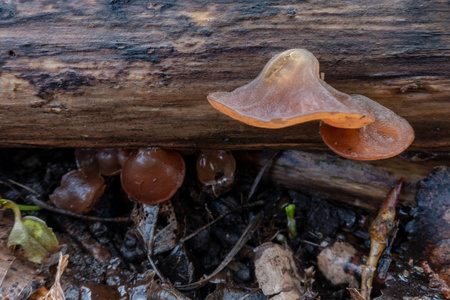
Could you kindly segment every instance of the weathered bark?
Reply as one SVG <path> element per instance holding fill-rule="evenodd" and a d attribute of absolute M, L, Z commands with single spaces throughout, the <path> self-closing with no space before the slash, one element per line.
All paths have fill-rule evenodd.
<path fill-rule="evenodd" d="M 239 2 L 231 1 L 110 0 L 29 1 L 0 1 L 0 146 L 28 145 L 35 146 L 132 146 L 149 145 L 178 148 L 254 148 L 258 147 L 315 149 L 323 147 L 316 122 L 279 130 L 258 129 L 247 126 L 218 113 L 206 101 L 207 93 L 219 90 L 229 91 L 250 81 L 274 54 L 290 48 L 306 48 L 317 56 L 327 81 L 342 92 L 363 94 L 374 99 L 407 119 L 415 129 L 417 137 L 411 149 L 439 151 L 450 150 L 450 106 L 448 100 L 450 89 L 449 36 L 448 7 L 446 1 L 385 1 L 374 3 L 363 1 L 317 1 L 311 2 L 254 0 Z"/>
<path fill-rule="evenodd" d="M 265 173 L 265 178 L 288 188 L 300 190 L 315 196 L 331 199 L 373 212 L 378 212 L 382 202 L 386 195 L 399 179 L 403 177 L 403 186 L 399 199 L 399 204 L 411 207 L 416 207 L 415 196 L 417 189 L 417 182 L 426 178 L 435 167 L 442 165 L 450 166 L 450 156 L 446 155 L 421 159 L 419 155 L 407 159 L 399 157 L 369 162 L 355 161 L 342 158 L 326 152 L 312 153 L 300 151 L 282 151 L 273 161 Z M 244 156 L 240 159 L 251 160 L 260 168 L 268 163 L 272 153 L 251 152 L 251 156 Z"/>

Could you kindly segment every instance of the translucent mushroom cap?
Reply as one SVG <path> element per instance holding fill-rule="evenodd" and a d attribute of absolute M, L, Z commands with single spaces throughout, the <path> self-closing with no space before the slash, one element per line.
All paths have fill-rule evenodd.
<path fill-rule="evenodd" d="M 231 152 L 222 150 L 203 150 L 200 154 L 197 160 L 196 166 L 197 174 L 199 180 L 202 184 L 209 185 L 231 185 L 234 181 L 234 176 L 236 167 L 236 163 L 234 158 Z"/>
<path fill-rule="evenodd" d="M 129 196 L 145 204 L 154 205 L 167 200 L 171 198 L 182 184 L 185 176 L 185 164 L 181 155 L 174 151 L 168 150 L 140 148 L 136 154 L 128 158 L 122 168 L 121 179 L 123 189 Z"/>
<path fill-rule="evenodd" d="M 55 189 L 50 198 L 55 205 L 60 208 L 82 214 L 90 211 L 97 202 L 100 197 L 102 196 L 105 189 L 104 180 L 99 174 L 93 174 L 85 175 L 81 170 L 73 170 L 64 175 L 61 180 L 61 185 Z"/>
<path fill-rule="evenodd" d="M 360 95 L 351 95 L 352 99 L 357 105 L 362 107 L 369 111 L 375 118 L 374 122 L 362 128 L 356 129 L 349 129 L 337 128 L 329 125 L 322 122 L 320 126 L 320 133 L 326 145 L 337 154 L 344 157 L 359 160 L 372 160 L 389 158 L 398 154 L 407 149 L 414 139 L 414 131 L 407 121 L 387 108 L 364 96 Z"/>
<path fill-rule="evenodd" d="M 248 84 L 238 88 L 232 92 L 216 92 L 208 95 L 208 100 L 213 107 L 235 119 L 253 126 L 267 128 L 281 128 L 314 120 L 322 120 L 332 126 L 343 128 L 360 128 L 374 121 L 371 116 L 363 109 L 354 104 L 349 95 L 339 92 L 319 78 L 319 63 L 312 53 L 303 49 L 291 49 L 275 56 L 268 62 L 257 78 Z"/>

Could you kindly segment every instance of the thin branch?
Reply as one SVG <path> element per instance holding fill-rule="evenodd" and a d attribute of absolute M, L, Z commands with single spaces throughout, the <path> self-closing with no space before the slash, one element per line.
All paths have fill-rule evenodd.
<path fill-rule="evenodd" d="M 79 214 L 50 205 L 43 201 L 38 198 L 39 194 L 32 189 L 24 185 L 12 180 L 8 180 L 10 183 L 5 182 L 0 180 L 0 184 L 4 184 L 13 190 L 18 194 L 20 198 L 26 202 L 25 199 L 33 204 L 47 210 L 61 214 L 66 215 L 84 220 L 96 222 L 127 222 L 131 221 L 129 216 L 127 217 L 123 217 L 105 218 L 85 215 Z M 18 186 L 30 192 L 31 194 L 26 196 L 24 200 L 20 192 L 10 185 L 12 184 Z"/>
<path fill-rule="evenodd" d="M 223 269 L 228 265 L 233 258 L 247 242 L 250 238 L 259 225 L 262 219 L 262 213 L 259 213 L 248 225 L 244 231 L 240 238 L 219 266 L 210 274 L 204 277 L 196 282 L 184 285 L 174 285 L 177 289 L 182 290 L 189 290 L 197 288 L 202 286 L 209 282 L 209 280 L 219 273 Z"/>
<path fill-rule="evenodd" d="M 162 282 L 167 282 L 167 280 L 161 273 L 154 262 L 152 257 L 153 253 L 153 249 L 155 232 L 156 225 L 160 208 L 160 207 L 159 203 L 155 208 L 154 212 L 155 216 L 152 220 L 151 228 L 147 244 L 147 256 L 150 263 L 157 276 L 159 277 Z"/>
<path fill-rule="evenodd" d="M 259 288 L 256 288 L 246 294 L 242 297 L 237 300 L 243 300 L 255 293 L 259 291 L 260 290 L 262 289 L 258 287 Z"/>
<path fill-rule="evenodd" d="M 3 275 L 0 281 L 0 287 L 1 287 L 8 272 L 11 266 L 14 262 L 16 258 L 15 256 L 11 261 L 9 265 L 6 269 L 6 270 Z"/>
<path fill-rule="evenodd" d="M 259 183 L 260 182 L 263 175 L 268 167 L 271 166 L 274 160 L 281 152 L 282 151 L 276 151 L 269 159 L 260 170 L 255 178 L 248 196 L 247 201 L 251 199 L 254 194 Z"/>
<path fill-rule="evenodd" d="M 258 201 L 243 205 L 242 205 L 234 209 L 225 212 L 220 215 L 215 219 L 199 228 L 194 232 L 188 235 L 187 237 L 180 239 L 180 244 L 181 244 L 189 240 L 202 231 L 211 226 L 215 223 L 231 213 L 242 210 L 242 209 L 249 208 L 261 205 L 265 205 L 263 201 Z"/>
<path fill-rule="evenodd" d="M 77 218 L 84 220 L 98 222 L 127 222 L 131 221 L 129 216 L 125 217 L 121 217 L 105 218 L 93 216 L 84 215 L 72 212 L 73 211 L 63 210 L 63 209 L 52 206 L 40 200 L 34 195 L 29 195 L 25 197 L 27 198 L 26 199 L 35 205 L 42 207 L 44 209 L 54 212 L 72 217 Z"/>
<path fill-rule="evenodd" d="M 29 187 L 26 186 L 13 180 L 9 179 L 8 180 L 9 182 L 26 190 L 32 193 L 37 196 L 39 196 L 39 194 L 34 190 Z"/>

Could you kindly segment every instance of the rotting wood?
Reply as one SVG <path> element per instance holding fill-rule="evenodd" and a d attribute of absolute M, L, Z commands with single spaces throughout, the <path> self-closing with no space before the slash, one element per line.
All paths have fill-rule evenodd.
<path fill-rule="evenodd" d="M 268 130 L 249 127 L 218 113 L 206 101 L 206 94 L 219 90 L 229 91 L 252 80 L 273 55 L 289 48 L 306 48 L 318 57 L 326 81 L 343 92 L 363 94 L 386 106 L 409 121 L 416 131 L 416 139 L 410 149 L 430 151 L 448 151 L 450 147 L 450 76 L 448 7 L 446 1 L 384 1 L 370 4 L 366 1 L 348 2 L 342 0 L 305 2 L 252 0 L 243 2 L 225 1 L 86 1 L 4 1 L 0 2 L 0 146 L 104 147 L 149 145 L 174 148 L 202 148 L 245 149 L 266 147 L 279 148 L 325 149 L 318 132 L 317 122 L 279 130 Z"/>
<path fill-rule="evenodd" d="M 382 160 L 367 162 L 350 160 L 338 157 L 328 152 L 319 152 L 314 153 L 290 150 L 281 152 L 274 160 L 271 166 L 265 173 L 265 179 L 292 189 L 300 190 L 312 195 L 334 200 L 373 212 L 378 211 L 385 196 L 401 177 L 403 180 L 403 186 L 399 198 L 399 206 L 404 205 L 410 207 L 416 207 L 415 196 L 417 189 L 417 182 L 426 178 L 435 167 L 443 165 L 450 165 L 450 156 L 446 155 L 424 160 L 420 160 L 418 156 L 411 159 L 398 157 Z M 270 152 L 265 155 L 255 151 L 248 156 L 242 153 L 239 159 L 246 160 L 251 160 L 260 168 L 265 165 L 270 156 Z"/>

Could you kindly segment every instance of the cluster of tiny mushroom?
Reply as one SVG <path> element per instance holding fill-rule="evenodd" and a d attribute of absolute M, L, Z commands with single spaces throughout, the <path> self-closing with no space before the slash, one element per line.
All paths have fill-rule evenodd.
<path fill-rule="evenodd" d="M 257 78 L 248 84 L 230 92 L 216 92 L 208 95 L 208 100 L 213 107 L 233 118 L 252 126 L 275 129 L 315 120 L 321 120 L 320 133 L 326 145 L 337 154 L 347 158 L 362 160 L 371 160 L 389 158 L 402 152 L 411 144 L 414 138 L 414 131 L 407 121 L 380 104 L 362 95 L 348 95 L 338 91 L 322 80 L 319 75 L 319 63 L 313 54 L 303 49 L 291 49 L 275 56 L 268 62 Z"/>
<path fill-rule="evenodd" d="M 105 189 L 105 181 L 102 175 L 107 176 L 120 175 L 122 187 L 126 194 L 142 203 L 149 205 L 155 205 L 171 198 L 183 183 L 185 175 L 185 163 L 183 158 L 178 152 L 154 148 L 122 149 L 105 148 L 101 149 L 86 149 L 80 148 L 75 150 L 76 161 L 78 169 L 69 172 L 62 177 L 61 184 L 50 197 L 54 204 L 60 208 L 82 214 L 90 211 L 102 195 Z M 197 160 L 197 174 L 201 183 L 215 190 L 230 185 L 234 179 L 235 162 L 231 153 L 227 151 L 202 151 Z"/>

